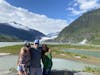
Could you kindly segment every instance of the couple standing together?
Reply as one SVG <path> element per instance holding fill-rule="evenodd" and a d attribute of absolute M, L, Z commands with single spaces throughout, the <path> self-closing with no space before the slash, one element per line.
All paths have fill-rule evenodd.
<path fill-rule="evenodd" d="M 40 46 L 39 48 L 39 40 L 35 40 L 34 42 L 35 43 L 31 45 L 31 44 L 27 42 L 28 43 L 25 43 L 24 47 L 22 47 L 20 52 L 19 55 L 17 63 L 17 70 L 19 75 L 49 75 L 51 71 L 52 65 L 52 58 L 51 51 L 47 46 L 46 44 L 42 44 L 41 48 Z M 41 69 L 41 60 L 42 58 L 43 68 L 44 69 Z"/>

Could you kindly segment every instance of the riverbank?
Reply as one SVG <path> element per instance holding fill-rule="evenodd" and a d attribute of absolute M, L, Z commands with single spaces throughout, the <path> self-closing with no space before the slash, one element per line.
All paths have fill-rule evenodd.
<path fill-rule="evenodd" d="M 0 56 L 4 56 L 9 55 L 12 53 L 0 53 Z"/>
<path fill-rule="evenodd" d="M 88 72 L 93 72 L 96 70 L 92 67 L 100 67 L 98 66 L 97 66 L 89 64 L 81 63 L 83 62 L 74 61 L 66 59 L 53 58 L 53 65 L 52 70 L 56 70 L 59 75 L 58 71 L 59 73 L 59 70 L 61 75 L 63 72 L 60 72 L 64 70 L 65 71 L 67 71 L 74 72 L 72 71 L 77 72 L 83 72 L 83 70 L 86 72 L 90 71 Z M 0 72 L 6 71 L 4 72 L 9 71 L 13 73 L 16 73 L 17 72 L 16 69 L 16 61 L 18 57 L 17 55 L 9 55 L 1 57 L 0 58 Z M 88 66 L 91 66 L 89 68 L 85 68 Z M 5 74 L 7 73 L 3 73 L 3 75 Z"/>
<path fill-rule="evenodd" d="M 90 50 L 94 51 L 98 51 L 99 52 L 100 51 L 100 47 L 88 46 L 83 46 L 85 45 L 81 46 L 71 45 L 64 44 L 66 45 L 49 45 L 51 44 L 48 45 L 51 50 L 52 50 L 52 54 L 54 58 L 62 58 L 71 60 L 78 61 L 82 62 L 87 63 L 98 65 L 100 65 L 100 58 L 97 58 L 93 56 L 83 55 L 84 54 L 79 54 L 68 52 L 63 52 L 62 50 L 66 49 L 73 50 L 81 50 L 92 51 Z M 16 46 L 12 46 L 2 47 L 0 49 L 0 53 L 5 53 L 3 54 L 7 53 L 6 54 L 8 53 L 18 55 L 19 52 L 21 47 L 23 46 L 21 45 L 14 45 Z"/>
<path fill-rule="evenodd" d="M 93 64 L 98 66 L 99 65 L 100 67 L 100 58 L 98 58 L 91 56 L 82 55 L 68 52 L 62 52 L 63 49 L 74 49 L 83 50 L 87 50 L 92 51 L 90 50 L 95 51 L 99 51 L 100 49 L 100 47 L 96 47 L 86 46 L 81 46 L 67 45 L 48 45 L 49 47 L 52 51 L 53 58 L 60 58 L 69 60 L 82 62 L 90 64 Z M 10 53 L 14 55 L 18 55 L 19 52 L 21 47 L 23 46 L 21 45 L 15 45 L 15 46 L 1 47 L 0 49 L 0 53 L 5 53 L 3 54 L 7 53 Z"/>
<path fill-rule="evenodd" d="M 100 52 L 100 47 L 90 46 L 80 45 L 82 46 L 78 45 L 80 46 L 73 45 L 69 45 L 65 44 L 67 45 L 49 45 L 49 47 L 50 47 L 52 51 L 53 57 L 59 58 L 63 58 L 71 60 L 78 61 L 82 62 L 87 63 L 98 65 L 100 65 L 100 58 L 99 58 L 92 56 L 82 54 L 69 52 L 64 52 L 62 51 L 67 49 L 68 51 L 68 49 L 71 50 L 77 50 L 75 51 L 79 50 L 82 51 L 80 50 L 87 51 L 96 51 Z"/>
<path fill-rule="evenodd" d="M 0 42 L 0 47 L 12 46 L 17 45 L 21 45 L 25 43 L 23 42 Z"/>

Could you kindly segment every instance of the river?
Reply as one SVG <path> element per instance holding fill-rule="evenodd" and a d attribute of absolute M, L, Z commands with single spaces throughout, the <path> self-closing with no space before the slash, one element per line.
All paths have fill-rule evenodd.
<path fill-rule="evenodd" d="M 52 69 L 55 70 L 68 70 L 73 71 L 73 70 L 77 71 L 81 71 L 82 70 L 87 66 L 96 67 L 95 65 L 92 65 L 80 62 L 76 61 L 69 60 L 56 58 L 53 58 L 53 65 Z M 5 56 L 1 56 L 0 59 L 0 71 L 8 71 L 11 67 L 15 67 L 16 69 L 16 63 L 18 56 L 16 55 L 7 55 Z M 100 66 L 99 65 L 99 67 L 100 67 Z"/>
<path fill-rule="evenodd" d="M 91 64 L 84 63 L 82 62 L 69 60 L 57 58 L 53 58 L 53 65 L 52 69 L 55 70 L 64 70 L 75 71 L 73 70 L 78 71 L 80 71 L 84 69 L 84 68 L 88 66 L 93 67 L 99 67 L 100 69 L 100 66 L 96 66 Z M 12 67 L 15 67 L 16 69 L 16 63 L 18 56 L 16 55 L 7 55 L 3 56 L 0 56 L 0 72 L 6 71 L 10 71 L 8 70 Z M 0 42 L 0 47 L 2 47 L 14 45 L 23 44 L 23 42 Z"/>
<path fill-rule="evenodd" d="M 93 56 L 99 58 L 100 58 L 100 51 L 97 51 L 93 50 L 95 51 L 91 50 L 93 51 L 89 50 L 81 50 L 73 49 L 75 50 L 68 49 L 63 50 L 61 51 L 67 52 L 76 53 L 77 54 L 81 54 L 89 56 Z"/>

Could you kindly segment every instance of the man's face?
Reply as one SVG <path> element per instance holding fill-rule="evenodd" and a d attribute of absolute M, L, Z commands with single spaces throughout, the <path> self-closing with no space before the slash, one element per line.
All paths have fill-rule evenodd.
<path fill-rule="evenodd" d="M 39 46 L 38 42 L 37 44 L 36 42 L 34 45 L 35 48 L 38 48 Z"/>

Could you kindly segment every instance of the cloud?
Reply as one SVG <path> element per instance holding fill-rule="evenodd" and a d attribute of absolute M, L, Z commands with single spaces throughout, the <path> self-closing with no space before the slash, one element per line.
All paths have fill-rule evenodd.
<path fill-rule="evenodd" d="M 64 27 L 68 25 L 66 21 L 67 20 L 57 19 L 49 18 L 45 15 L 42 15 L 31 12 L 26 9 L 20 8 L 21 7 L 16 7 L 11 5 L 7 2 L 4 0 L 0 0 L 0 22 L 9 22 L 7 23 L 14 21 L 16 21 L 18 23 L 28 27 L 28 28 L 35 29 L 42 32 L 46 34 L 51 33 L 57 32 L 61 31 Z"/>
<path fill-rule="evenodd" d="M 72 12 L 71 13 L 75 15 L 79 15 L 79 14 L 83 13 L 83 11 L 79 11 L 73 8 L 74 7 L 69 7 L 68 10 Z"/>
<path fill-rule="evenodd" d="M 90 10 L 100 8 L 100 5 L 99 0 L 74 0 L 74 2 L 73 6 L 68 8 L 69 11 L 71 11 L 71 13 L 75 15 L 79 15 Z"/>
<path fill-rule="evenodd" d="M 74 0 L 79 4 L 79 8 L 82 10 L 87 10 L 96 8 L 100 7 L 99 3 L 100 4 L 98 1 L 100 0 Z"/>
<path fill-rule="evenodd" d="M 2 0 L 0 0 L 0 3 L 2 3 Z"/>

